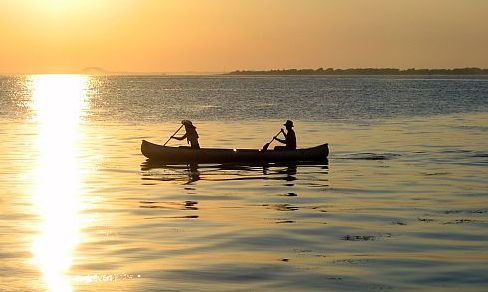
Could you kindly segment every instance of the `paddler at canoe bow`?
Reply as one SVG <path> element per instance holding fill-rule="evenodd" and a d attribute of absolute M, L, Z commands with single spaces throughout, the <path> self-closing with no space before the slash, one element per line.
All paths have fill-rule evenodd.
<path fill-rule="evenodd" d="M 191 148 L 196 149 L 200 149 L 200 146 L 198 140 L 199 137 L 195 126 L 193 126 L 192 122 L 188 120 L 184 120 L 181 122 L 185 129 L 186 133 L 183 136 L 179 137 L 171 136 L 171 138 L 178 140 L 183 140 L 186 138 L 188 143 L 189 143 Z"/>
<path fill-rule="evenodd" d="M 285 139 L 280 139 L 275 136 L 274 139 L 282 143 L 286 145 L 284 146 L 277 146 L 276 145 L 275 150 L 296 150 L 296 145 L 297 145 L 296 141 L 296 137 L 295 133 L 293 129 L 293 123 L 291 120 L 287 120 L 284 125 L 286 128 L 287 132 L 285 132 L 282 128 L 281 131 L 285 137 Z"/>

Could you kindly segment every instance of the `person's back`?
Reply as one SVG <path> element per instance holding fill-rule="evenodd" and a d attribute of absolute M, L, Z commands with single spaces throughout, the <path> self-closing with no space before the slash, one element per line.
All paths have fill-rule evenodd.
<path fill-rule="evenodd" d="M 199 137 L 195 127 L 192 125 L 190 126 L 185 126 L 186 134 L 185 133 L 188 142 L 190 143 L 190 147 L 193 148 L 198 149 L 200 148 L 198 140 Z"/>
<path fill-rule="evenodd" d="M 289 128 L 291 129 L 287 129 L 287 131 L 285 139 L 285 149 L 290 150 L 295 150 L 297 147 L 296 139 L 296 135 L 293 129 Z"/>

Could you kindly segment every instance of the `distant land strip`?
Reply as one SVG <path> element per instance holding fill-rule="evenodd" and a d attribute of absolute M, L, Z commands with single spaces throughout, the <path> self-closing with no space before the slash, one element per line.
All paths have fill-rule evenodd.
<path fill-rule="evenodd" d="M 279 69 L 263 71 L 254 71 L 240 70 L 224 73 L 227 75 L 488 75 L 488 69 L 483 69 L 472 67 L 467 68 L 443 69 L 413 69 L 377 68 L 362 68 L 340 69 L 329 68 L 325 69 L 321 68 L 315 69 Z"/>

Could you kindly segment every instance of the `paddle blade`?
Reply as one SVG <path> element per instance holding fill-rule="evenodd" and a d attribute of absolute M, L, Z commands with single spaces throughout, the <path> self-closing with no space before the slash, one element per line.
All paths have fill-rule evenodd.
<path fill-rule="evenodd" d="M 266 151 L 268 148 L 270 144 L 271 143 L 267 143 L 262 147 L 262 151 Z"/>

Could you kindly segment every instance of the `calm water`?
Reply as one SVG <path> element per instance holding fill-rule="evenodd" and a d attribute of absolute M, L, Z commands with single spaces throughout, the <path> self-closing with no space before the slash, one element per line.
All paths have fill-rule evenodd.
<path fill-rule="evenodd" d="M 69 75 L 0 77 L 0 262 L 0 291 L 213 291 L 286 290 L 290 291 L 357 290 L 485 290 L 488 282 L 488 79 L 484 77 L 174 77 L 96 77 Z M 141 139 L 162 143 L 174 132 L 183 118 L 192 119 L 197 126 L 203 147 L 239 147 L 260 148 L 278 131 L 284 120 L 293 118 L 300 148 L 328 142 L 332 151 L 327 165 L 228 165 L 168 166 L 148 164 L 139 149 Z"/>

